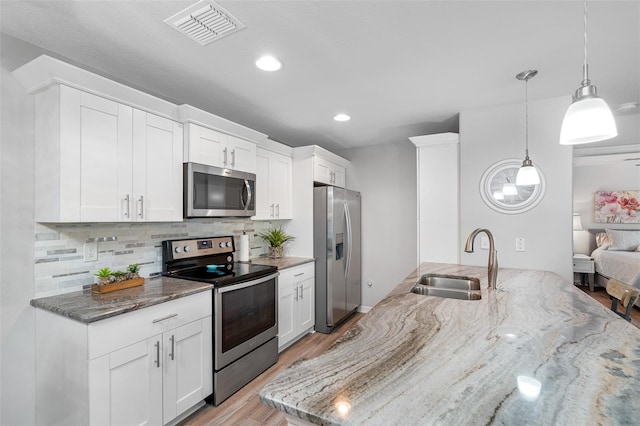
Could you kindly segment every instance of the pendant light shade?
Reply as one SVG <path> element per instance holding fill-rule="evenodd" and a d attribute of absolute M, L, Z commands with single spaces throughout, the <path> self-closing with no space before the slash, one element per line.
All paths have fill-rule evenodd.
<path fill-rule="evenodd" d="M 540 183 L 540 178 L 538 172 L 529 157 L 528 146 L 528 80 L 534 77 L 539 72 L 536 70 L 527 70 L 516 75 L 516 79 L 525 81 L 525 158 L 522 165 L 518 171 L 516 178 L 516 185 L 520 186 L 529 185 L 536 185 Z"/>
<path fill-rule="evenodd" d="M 567 145 L 590 143 L 609 139 L 617 136 L 617 130 L 613 114 L 605 101 L 597 96 L 596 86 L 591 84 L 588 76 L 587 51 L 587 4 L 584 0 L 584 50 L 583 79 L 580 86 L 574 94 L 572 103 L 565 114 L 560 133 L 560 144 Z"/>
<path fill-rule="evenodd" d="M 617 136 L 617 131 L 616 124 L 611 111 L 606 102 L 601 98 L 596 96 L 586 98 L 576 99 L 569 107 L 566 113 L 562 124 L 560 136 L 560 144 L 567 145 L 581 144 L 595 142 L 609 139 Z"/>

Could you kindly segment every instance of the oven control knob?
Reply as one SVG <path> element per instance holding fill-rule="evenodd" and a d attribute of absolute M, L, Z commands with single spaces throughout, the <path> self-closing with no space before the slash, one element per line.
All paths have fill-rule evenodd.
<path fill-rule="evenodd" d="M 226 243 L 226 247 L 231 247 L 231 242 L 229 241 L 227 242 Z"/>
<path fill-rule="evenodd" d="M 227 256 L 227 262 L 231 262 L 232 260 L 232 256 Z M 228 266 L 230 266 L 229 264 Z"/>
<path fill-rule="evenodd" d="M 190 251 L 190 247 L 188 246 L 184 246 L 184 252 L 188 252 Z"/>
<path fill-rule="evenodd" d="M 182 252 L 182 248 L 178 246 L 174 248 L 175 253 L 180 253 Z"/>
<path fill-rule="evenodd" d="M 224 242 L 220 242 L 219 245 L 220 248 L 224 248 L 225 247 L 225 243 Z"/>

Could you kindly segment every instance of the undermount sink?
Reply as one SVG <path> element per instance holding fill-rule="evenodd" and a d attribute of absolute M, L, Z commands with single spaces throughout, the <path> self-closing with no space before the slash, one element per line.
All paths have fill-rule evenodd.
<path fill-rule="evenodd" d="M 439 274 L 424 274 L 411 290 L 411 292 L 422 295 L 457 299 L 462 300 L 481 300 L 480 282 L 479 279 L 471 277 Z"/>

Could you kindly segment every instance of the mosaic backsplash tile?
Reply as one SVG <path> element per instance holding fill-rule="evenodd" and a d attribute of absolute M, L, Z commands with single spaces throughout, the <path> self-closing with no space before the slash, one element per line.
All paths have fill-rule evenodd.
<path fill-rule="evenodd" d="M 267 254 L 267 244 L 256 235 L 275 224 L 271 222 L 254 221 L 240 218 L 215 218 L 210 219 L 189 219 L 179 223 L 131 223 L 49 224 L 35 223 L 35 294 L 37 298 L 79 290 L 94 283 L 96 270 L 105 267 L 117 270 L 123 270 L 132 263 L 139 263 L 142 277 L 152 277 L 161 274 L 162 266 L 161 244 L 163 240 L 228 235 L 234 235 L 237 248 L 240 235 L 244 232 L 248 233 L 252 259 Z M 93 262 L 84 262 L 84 245 L 88 242 L 97 242 L 98 252 L 98 260 Z"/>

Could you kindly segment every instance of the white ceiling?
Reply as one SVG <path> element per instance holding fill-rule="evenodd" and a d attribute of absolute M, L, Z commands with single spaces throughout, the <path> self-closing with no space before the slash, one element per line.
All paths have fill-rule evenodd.
<path fill-rule="evenodd" d="M 534 68 L 540 72 L 529 84 L 529 100 L 571 95 L 582 79 L 583 42 L 583 1 L 267 1 L 218 1 L 247 28 L 203 48 L 162 21 L 196 1 L 1 1 L 0 30 L 102 74 L 180 104 L 187 103 L 252 128 L 290 146 L 317 144 L 331 150 L 408 140 L 408 136 L 457 130 L 459 111 L 524 102 L 524 83 L 514 77 L 519 71 Z M 590 77 L 604 99 L 613 107 L 624 102 L 640 101 L 640 1 L 590 1 L 588 21 Z M 609 144 L 639 143 L 640 113 L 621 117 L 622 126 L 631 128 Z M 273 74 L 260 71 L 252 63 L 267 51 L 284 61 L 284 69 Z M 338 112 L 347 112 L 354 118 L 345 124 L 331 119 Z"/>

